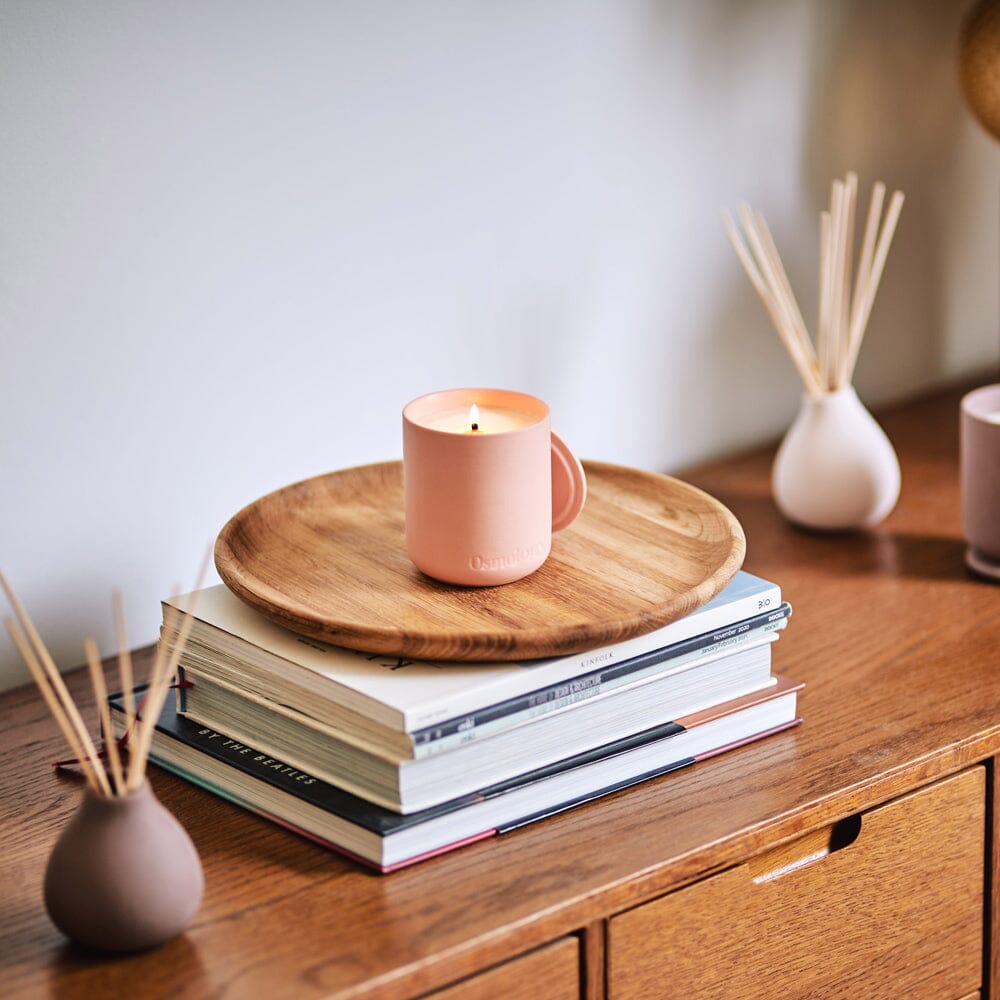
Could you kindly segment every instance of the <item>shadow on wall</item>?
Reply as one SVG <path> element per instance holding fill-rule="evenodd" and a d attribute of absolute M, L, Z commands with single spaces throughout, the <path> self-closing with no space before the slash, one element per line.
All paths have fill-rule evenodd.
<path fill-rule="evenodd" d="M 944 290 L 949 270 L 944 236 L 955 199 L 963 195 L 957 182 L 956 167 L 965 112 L 957 70 L 957 39 L 967 3 L 942 3 L 937 0 L 849 0 L 845 3 L 823 6 L 823 18 L 814 37 L 813 78 L 803 165 L 806 186 L 817 206 L 829 203 L 831 179 L 853 169 L 859 174 L 859 217 L 862 226 L 872 182 L 883 179 L 889 191 L 899 188 L 908 196 L 857 370 L 862 396 L 866 385 L 874 386 L 871 394 L 890 399 L 936 379 L 947 364 Z M 879 372 L 877 390 L 873 377 L 865 372 Z"/>
<path fill-rule="evenodd" d="M 801 49 L 801 38 L 810 39 L 817 17 L 813 6 L 794 0 L 718 0 L 691 6 L 685 34 L 695 54 L 688 91 L 693 102 L 698 101 L 704 118 L 696 139 L 711 152 L 700 157 L 696 189 L 688 194 L 701 208 L 697 231 L 684 233 L 689 253 L 700 255 L 700 283 L 711 289 L 704 312 L 693 314 L 698 329 L 681 361 L 704 391 L 679 394 L 664 400 L 664 425 L 698 428 L 701 443 L 694 461 L 741 449 L 776 435 L 794 415 L 799 395 L 799 380 L 727 240 L 719 213 L 746 199 L 765 211 L 786 261 L 793 286 L 804 307 L 814 292 L 813 265 L 801 266 L 814 249 L 802 211 L 802 185 L 796 153 L 804 130 L 803 65 L 812 57 Z M 677 4 L 662 0 L 657 7 L 661 35 L 676 30 Z M 661 365 L 677 364 L 676 346 L 663 338 Z M 673 303 L 663 302 L 663 328 L 676 320 Z M 693 461 L 685 454 L 673 467 Z"/>
<path fill-rule="evenodd" d="M 899 188 L 907 197 L 859 360 L 855 382 L 868 405 L 908 396 L 948 375 L 947 339 L 959 332 L 948 329 L 946 293 L 950 282 L 969 288 L 961 260 L 949 259 L 949 230 L 954 231 L 957 199 L 971 197 L 958 172 L 963 131 L 968 129 L 969 115 L 962 99 L 957 69 L 957 38 L 968 3 L 941 3 L 936 0 L 846 0 L 842 3 L 815 5 L 801 38 L 810 51 L 798 54 L 803 68 L 798 186 L 791 186 L 778 212 L 762 206 L 775 235 L 808 328 L 814 332 L 816 320 L 819 212 L 829 206 L 831 181 L 853 169 L 859 174 L 858 230 L 863 227 L 872 184 L 883 179 L 889 191 Z M 699 418 L 725 425 L 737 414 L 761 413 L 773 421 L 792 420 L 797 404 L 799 380 L 719 228 L 718 304 L 705 332 L 705 355 L 732 359 L 721 372 L 716 365 L 716 400 Z M 795 6 L 777 0 L 767 7 L 753 6 L 755 17 L 797 17 Z M 728 30 L 732 44 L 750 10 L 736 3 Z M 762 392 L 761 380 L 778 369 L 785 372 L 780 391 Z M 747 427 L 747 440 L 759 439 L 760 430 Z M 982 326 L 992 331 L 997 323 L 992 315 Z M 980 297 L 992 304 L 993 289 Z"/>

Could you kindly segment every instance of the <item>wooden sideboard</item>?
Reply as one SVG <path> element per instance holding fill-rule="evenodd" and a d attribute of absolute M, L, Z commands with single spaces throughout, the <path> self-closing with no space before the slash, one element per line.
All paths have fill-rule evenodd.
<path fill-rule="evenodd" d="M 1000 587 L 976 580 L 964 569 L 957 482 L 958 391 L 950 391 L 882 413 L 882 422 L 900 453 L 904 484 L 898 509 L 877 530 L 857 535 L 808 535 L 779 519 L 769 497 L 769 448 L 688 470 L 684 476 L 724 500 L 746 527 L 748 569 L 779 582 L 796 612 L 775 650 L 775 669 L 805 682 L 800 728 L 495 839 L 382 878 L 153 768 L 154 790 L 189 830 L 204 860 L 207 888 L 202 909 L 186 935 L 151 953 L 111 960 L 66 945 L 43 913 L 40 885 L 47 852 L 75 806 L 78 783 L 48 767 L 64 750 L 39 698 L 27 687 L 0 698 L 0 823 L 0 958 L 3 996 L 114 997 L 311 997 L 566 998 L 862 996 L 953 999 L 1000 995 L 998 920 L 997 755 L 1000 751 Z M 70 681 L 78 694 L 87 686 L 79 672 Z"/>

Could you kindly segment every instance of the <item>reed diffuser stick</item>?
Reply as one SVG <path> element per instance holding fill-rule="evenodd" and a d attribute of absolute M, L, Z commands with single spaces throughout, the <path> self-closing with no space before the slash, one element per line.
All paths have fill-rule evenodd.
<path fill-rule="evenodd" d="M 800 376 L 807 394 L 816 397 L 850 385 L 903 203 L 902 192 L 894 192 L 884 221 L 880 224 L 886 185 L 877 181 L 873 187 L 857 271 L 853 267 L 858 184 L 857 174 L 850 172 L 844 180 L 833 180 L 829 208 L 820 213 L 819 264 L 819 290 L 815 338 L 810 336 L 770 230 L 763 216 L 744 203 L 738 211 L 742 232 L 727 212 L 723 215 L 726 234 Z"/>
<path fill-rule="evenodd" d="M 849 324 L 852 338 L 860 315 L 860 303 L 870 272 L 884 200 L 886 188 L 882 182 L 876 182 L 873 187 L 863 240 L 852 302 Z"/>
<path fill-rule="evenodd" d="M 819 376 L 822 387 L 826 388 L 826 373 L 828 369 L 828 362 L 830 335 L 830 304 L 832 297 L 832 227 L 831 212 L 825 211 L 820 213 L 820 288 L 818 313 L 817 346 Z"/>
<path fill-rule="evenodd" d="M 153 693 L 168 677 L 164 669 L 166 653 L 161 640 L 157 645 L 150 671 L 142 704 L 136 708 L 133 727 L 130 731 L 128 743 L 129 757 L 126 775 L 126 788 L 131 791 L 139 787 L 144 776 L 145 758 L 137 751 L 144 737 L 150 716 L 150 700 Z"/>
<path fill-rule="evenodd" d="M 198 594 L 202 587 L 211 561 L 212 549 L 206 550 L 199 572 L 195 587 L 182 614 L 171 609 L 167 614 L 165 623 L 168 627 L 176 625 L 176 616 L 180 614 L 181 618 L 177 641 L 169 658 L 165 652 L 165 645 L 162 639 L 158 645 L 150 682 L 146 697 L 146 705 L 143 716 L 139 721 L 130 757 L 130 779 L 135 772 L 140 778 L 144 773 L 153 736 L 168 690 L 176 672 L 179 661 L 194 623 L 194 613 Z"/>
<path fill-rule="evenodd" d="M 175 674 L 182 653 L 194 622 L 193 614 L 196 598 L 192 596 L 191 603 L 182 614 L 177 642 L 170 657 L 159 654 L 163 647 L 162 640 L 158 649 L 154 673 L 147 692 L 146 705 L 137 729 L 137 736 L 130 754 L 130 771 L 133 764 L 140 777 L 144 772 L 154 732 L 169 688 Z"/>
<path fill-rule="evenodd" d="M 84 647 L 95 698 L 98 708 L 101 728 L 110 767 L 111 778 L 114 789 L 114 794 L 119 795 L 123 793 L 125 787 L 118 747 L 112 729 L 105 681 L 99 652 L 96 641 L 92 636 L 84 639 Z"/>
<path fill-rule="evenodd" d="M 126 711 L 126 730 L 134 736 L 134 748 L 125 769 L 112 731 L 106 684 L 97 644 L 91 636 L 85 639 L 84 646 L 110 767 L 110 778 L 79 711 L 55 664 L 24 607 L 1 572 L 0 583 L 14 610 L 16 619 L 6 618 L 5 624 L 58 726 L 70 747 L 90 787 L 100 796 L 111 798 L 125 795 L 139 787 L 143 780 L 153 732 L 193 623 L 193 604 L 182 616 L 177 644 L 169 657 L 162 643 L 158 646 L 145 699 L 147 707 L 141 718 L 137 718 L 132 685 L 134 679 L 130 654 L 127 649 L 124 618 L 120 595 L 114 595 L 114 609 L 119 646 L 118 659 Z M 199 578 L 199 589 L 208 565 L 207 558 Z"/>
<path fill-rule="evenodd" d="M 846 244 L 846 238 L 848 227 L 848 194 L 846 182 L 836 181 L 834 185 L 835 195 L 834 231 L 832 240 L 834 249 L 833 268 L 833 289 L 830 306 L 831 316 L 831 331 L 829 365 L 826 375 L 826 386 L 831 389 L 837 384 L 837 374 L 843 349 L 844 336 L 843 321 L 847 298 L 845 290 L 846 274 L 848 267 L 848 248 Z"/>
<path fill-rule="evenodd" d="M 786 336 L 783 316 L 766 283 L 737 229 L 731 217 L 726 214 L 724 220 L 727 234 L 753 285 L 780 336 L 784 341 Z M 793 345 L 787 345 L 793 361 L 799 369 L 804 381 L 808 380 L 810 376 L 809 366 L 804 364 Z"/>
<path fill-rule="evenodd" d="M 79 735 L 59 701 L 23 631 L 13 619 L 8 617 L 3 620 L 6 627 L 28 668 L 46 703 L 74 756 L 80 763 L 85 779 L 94 792 L 101 794 L 103 789 L 97 779 L 93 762 L 85 753 Z"/>
<path fill-rule="evenodd" d="M 838 381 L 842 382 L 841 375 L 843 360 L 847 353 L 852 295 L 851 290 L 854 279 L 853 268 L 853 250 L 855 239 L 855 225 L 858 179 L 856 173 L 848 172 L 846 182 L 846 209 L 843 274 L 843 293 L 841 297 L 841 313 L 839 318 L 841 334 L 839 341 L 840 350 L 836 369 Z"/>
<path fill-rule="evenodd" d="M 756 258 L 752 256 L 731 217 L 724 214 L 724 221 L 728 235 L 757 292 L 799 372 L 803 381 L 812 392 L 819 393 L 820 387 L 814 375 L 815 367 L 811 345 L 796 325 L 787 302 L 787 292 L 778 279 L 772 256 L 765 251 L 763 240 L 758 230 L 756 221 L 748 209 L 743 214 L 743 221 Z"/>
<path fill-rule="evenodd" d="M 897 190 L 892 197 L 882 226 L 870 271 L 866 278 L 860 302 L 856 328 L 850 333 L 850 346 L 844 368 L 844 377 L 848 382 L 852 380 L 858 354 L 878 289 L 891 244 L 902 208 L 904 200 L 903 194 Z"/>
<path fill-rule="evenodd" d="M 28 636 L 49 681 L 80 739 L 84 752 L 84 757 L 91 762 L 97 781 L 103 793 L 110 796 L 111 791 L 105 771 L 81 716 L 53 660 L 21 602 L 8 583 L 5 577 L 0 572 L 0 583 L 6 594 L 24 631 Z"/>
<path fill-rule="evenodd" d="M 797 302 L 772 234 L 763 215 L 757 211 L 752 213 L 755 227 L 778 279 L 783 299 L 787 306 L 787 310 L 793 321 L 793 339 L 800 355 L 807 364 L 815 364 L 815 355 L 805 322 Z"/>
<path fill-rule="evenodd" d="M 134 675 L 130 651 L 128 645 L 122 596 L 120 592 L 115 590 L 112 597 L 113 610 L 118 648 L 119 677 L 125 712 L 125 734 L 131 734 L 136 716 L 134 689 Z"/>

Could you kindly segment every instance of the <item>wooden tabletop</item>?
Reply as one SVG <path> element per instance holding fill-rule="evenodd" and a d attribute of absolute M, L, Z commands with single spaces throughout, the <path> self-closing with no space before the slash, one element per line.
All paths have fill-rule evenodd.
<path fill-rule="evenodd" d="M 769 496 L 770 448 L 690 470 L 684 476 L 726 503 L 746 528 L 748 569 L 780 583 L 795 615 L 775 649 L 775 669 L 807 683 L 800 701 L 803 727 L 529 827 L 381 878 L 153 768 L 153 789 L 190 832 L 204 860 L 207 888 L 202 908 L 188 934 L 151 953 L 109 962 L 67 945 L 44 915 L 40 886 L 47 852 L 75 806 L 79 785 L 48 767 L 64 750 L 39 698 L 27 687 L 0 698 L 0 819 L 4 833 L 0 872 L 0 943 L 6 996 L 234 996 L 411 995 L 427 991 L 586 925 L 611 909 L 627 907 L 782 840 L 886 800 L 904 789 L 928 782 L 1000 751 L 1000 587 L 971 578 L 964 567 L 957 479 L 958 392 L 952 391 L 882 414 L 883 425 L 899 451 L 904 479 L 899 507 L 877 530 L 857 535 L 806 535 L 778 517 Z M 70 685 L 79 694 L 85 678 L 75 674 Z"/>

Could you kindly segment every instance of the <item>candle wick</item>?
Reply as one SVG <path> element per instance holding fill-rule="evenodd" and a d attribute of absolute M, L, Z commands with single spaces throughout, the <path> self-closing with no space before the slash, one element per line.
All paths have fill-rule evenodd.
<path fill-rule="evenodd" d="M 471 426 L 471 430 L 475 432 L 480 430 L 479 429 L 479 424 L 475 422 L 473 422 Z"/>

